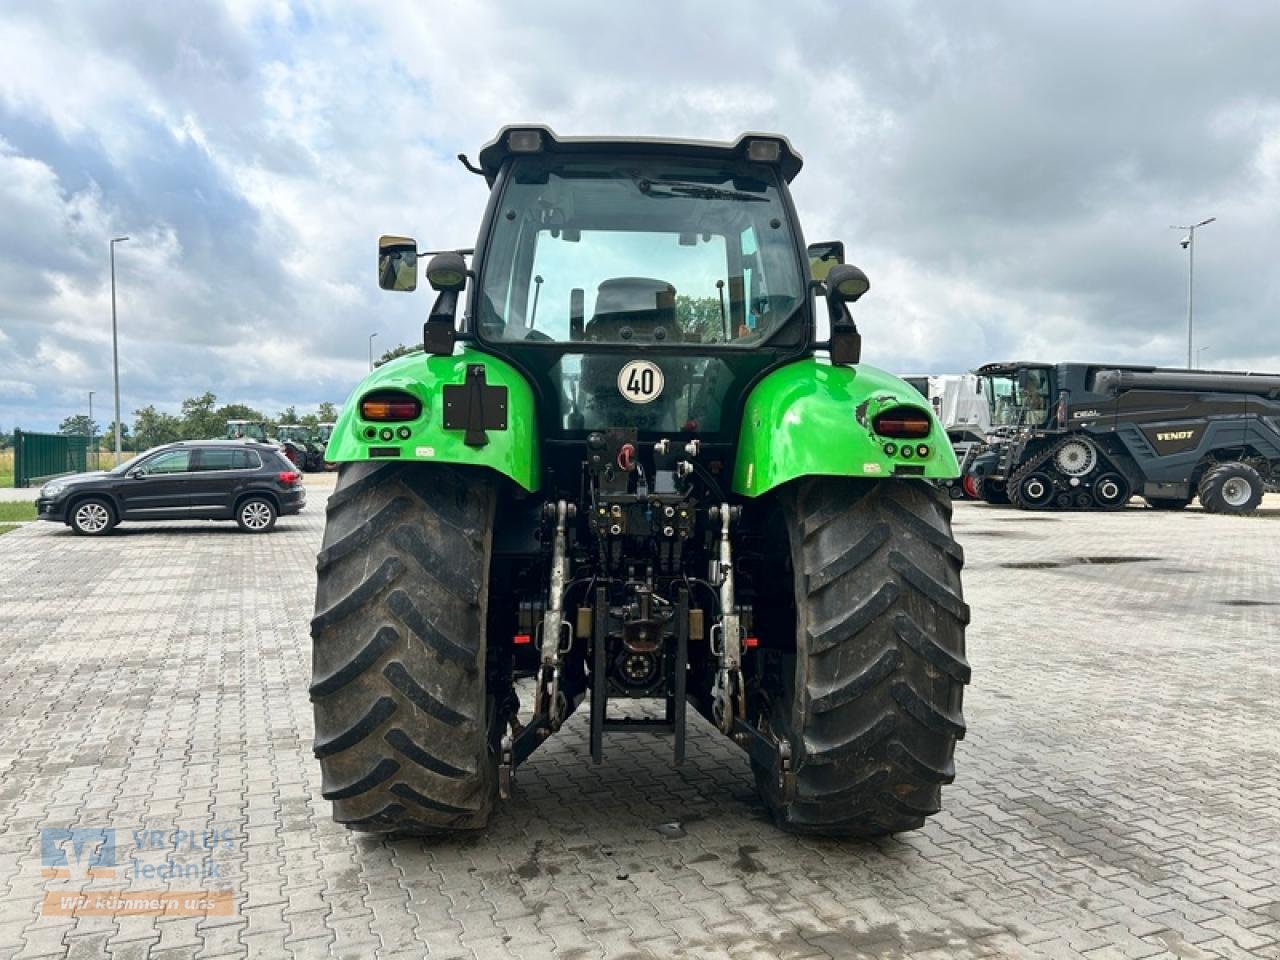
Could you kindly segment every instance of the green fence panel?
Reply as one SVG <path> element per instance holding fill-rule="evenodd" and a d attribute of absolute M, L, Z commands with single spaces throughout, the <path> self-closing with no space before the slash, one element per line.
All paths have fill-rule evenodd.
<path fill-rule="evenodd" d="M 44 434 L 14 429 L 15 466 L 14 487 L 28 487 L 38 485 L 51 478 L 87 470 L 90 439 L 82 435 Z"/>

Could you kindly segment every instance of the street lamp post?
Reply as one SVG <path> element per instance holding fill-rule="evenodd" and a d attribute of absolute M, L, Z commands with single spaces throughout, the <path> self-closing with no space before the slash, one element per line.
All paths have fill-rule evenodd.
<path fill-rule="evenodd" d="M 1188 322 L 1187 345 L 1187 368 L 1193 368 L 1193 310 L 1194 288 L 1194 249 L 1195 231 L 1199 228 L 1216 221 L 1216 217 L 1210 217 L 1198 223 L 1184 226 L 1173 225 L 1169 228 L 1187 231 L 1187 236 L 1181 241 L 1181 245 L 1188 250 L 1188 301 L 1187 308 Z"/>
<path fill-rule="evenodd" d="M 1195 349 L 1196 367 L 1197 369 L 1201 368 L 1201 355 L 1205 350 L 1209 349 L 1211 345 L 1205 345 Z"/>
<path fill-rule="evenodd" d="M 373 339 L 378 335 L 376 332 L 370 334 L 368 340 L 368 345 L 369 367 L 370 371 L 374 370 L 373 357 Z"/>
<path fill-rule="evenodd" d="M 114 407 L 115 411 L 114 434 L 116 461 L 120 461 L 122 450 L 118 350 L 116 299 L 115 266 L 114 248 L 116 243 L 128 241 L 129 237 L 124 236 L 110 239 L 111 281 L 112 332 L 113 350 Z"/>

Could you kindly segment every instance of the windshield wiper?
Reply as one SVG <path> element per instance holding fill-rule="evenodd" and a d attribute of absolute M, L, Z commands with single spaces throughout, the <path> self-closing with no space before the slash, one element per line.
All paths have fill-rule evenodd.
<path fill-rule="evenodd" d="M 667 198 L 686 197 L 700 199 L 719 199 L 750 202 L 768 202 L 768 198 L 745 192 L 724 189 L 690 181 L 670 180 L 653 181 L 632 175 L 631 179 L 641 193 L 654 198 Z"/>

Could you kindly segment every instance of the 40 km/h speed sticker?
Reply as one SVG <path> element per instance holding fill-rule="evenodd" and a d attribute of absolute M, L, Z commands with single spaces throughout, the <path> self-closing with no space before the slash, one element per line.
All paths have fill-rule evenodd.
<path fill-rule="evenodd" d="M 621 368 L 618 378 L 618 389 L 628 401 L 639 404 L 646 404 L 660 397 L 664 387 L 664 378 L 661 369 L 653 362 L 646 360 L 634 360 L 627 363 Z"/>

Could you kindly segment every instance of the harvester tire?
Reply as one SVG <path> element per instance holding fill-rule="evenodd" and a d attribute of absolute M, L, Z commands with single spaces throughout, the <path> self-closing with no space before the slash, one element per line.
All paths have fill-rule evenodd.
<path fill-rule="evenodd" d="M 1208 512 L 1228 514 L 1251 514 L 1261 502 L 1265 489 L 1264 481 L 1258 471 L 1247 464 L 1236 462 L 1229 462 L 1212 467 L 1205 472 L 1198 485 L 1198 495 L 1202 508 Z"/>
<path fill-rule="evenodd" d="M 484 828 L 495 802 L 497 754 L 501 720 L 486 679 L 485 628 L 496 481 L 483 474 L 442 465 L 419 466 L 364 462 L 344 464 L 328 506 L 323 546 L 317 558 L 316 614 L 312 622 L 315 752 L 322 768 L 322 795 L 332 802 L 334 819 L 355 830 L 433 835 Z"/>
<path fill-rule="evenodd" d="M 780 826 L 801 833 L 871 837 L 915 829 L 940 808 L 941 786 L 954 780 L 954 745 L 965 733 L 961 699 L 971 671 L 964 657 L 964 634 L 970 611 L 962 598 L 960 576 L 964 553 L 951 532 L 951 505 L 944 492 L 925 483 L 894 481 L 876 483 L 816 477 L 788 487 L 781 497 L 790 546 L 796 614 L 796 653 L 782 658 L 781 689 L 772 693 L 767 721 L 772 734 L 790 744 L 795 780 L 794 797 L 785 800 L 774 778 L 760 765 L 755 770 L 761 793 Z"/>

